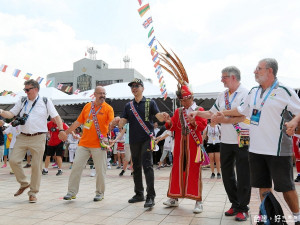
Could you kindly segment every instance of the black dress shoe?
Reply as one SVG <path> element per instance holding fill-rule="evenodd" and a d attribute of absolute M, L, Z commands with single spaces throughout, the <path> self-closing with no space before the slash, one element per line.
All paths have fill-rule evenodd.
<path fill-rule="evenodd" d="M 144 208 L 150 208 L 154 206 L 155 204 L 154 198 L 147 198 L 145 204 L 144 203 Z"/>
<path fill-rule="evenodd" d="M 295 182 L 300 182 L 300 176 L 298 175 L 295 180 Z"/>
<path fill-rule="evenodd" d="M 128 203 L 133 203 L 145 201 L 145 199 L 143 195 L 135 195 L 130 199 L 129 198 Z"/>

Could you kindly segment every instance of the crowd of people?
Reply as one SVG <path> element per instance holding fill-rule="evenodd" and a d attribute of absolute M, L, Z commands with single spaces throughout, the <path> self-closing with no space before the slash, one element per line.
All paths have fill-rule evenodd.
<path fill-rule="evenodd" d="M 14 196 L 20 195 L 28 188 L 29 202 L 36 203 L 42 174 L 47 175 L 50 158 L 55 156 L 58 169 L 56 176 L 63 175 L 62 164 L 65 143 L 67 143 L 71 171 L 66 194 L 63 199 L 68 200 L 75 199 L 79 189 L 81 174 L 90 157 L 93 162 L 92 166 L 95 170 L 96 183 L 94 201 L 100 201 L 104 198 L 106 170 L 110 168 L 110 162 L 120 170 L 119 176 L 123 176 L 129 167 L 133 178 L 135 194 L 129 199 L 128 203 L 144 202 L 144 208 L 150 208 L 155 205 L 154 164 L 158 171 L 165 166 L 172 166 L 167 193 L 168 200 L 162 203 L 168 207 L 178 207 L 182 197 L 195 200 L 194 213 L 201 213 L 204 209 L 202 200 L 202 164 L 208 157 L 210 161 L 211 179 L 222 179 L 231 207 L 225 211 L 225 216 L 233 216 L 236 221 L 247 221 L 252 187 L 259 188 L 260 197 L 262 201 L 265 194 L 273 189 L 278 192 L 282 192 L 285 200 L 295 219 L 295 224 L 300 224 L 299 200 L 294 182 L 300 182 L 300 160 L 298 136 L 294 134 L 300 122 L 300 99 L 294 91 L 277 80 L 278 63 L 275 59 L 266 58 L 259 61 L 254 73 L 258 86 L 248 90 L 241 84 L 241 72 L 236 66 L 228 66 L 221 71 L 221 80 L 226 90 L 220 93 L 212 107 L 208 111 L 196 105 L 186 72 L 181 69 L 181 62 L 177 62 L 173 69 L 178 66 L 178 73 L 173 74 L 179 84 L 176 94 L 181 105 L 172 115 L 160 111 L 154 100 L 143 97 L 144 85 L 142 80 L 136 78 L 128 84 L 135 98 L 126 104 L 123 113 L 119 116 L 115 117 L 113 108 L 105 102 L 106 92 L 104 87 L 97 86 L 94 93 L 95 100 L 85 105 L 77 119 L 69 127 L 62 121 L 50 99 L 39 96 L 39 84 L 33 80 L 29 80 L 24 83 L 27 97 L 20 99 L 10 111 L 0 110 L 0 126 L 4 125 L 4 118 L 17 118 L 4 131 L 0 128 L 0 153 L 4 163 L 2 167 L 7 167 L 7 158 L 20 186 Z M 31 180 L 28 181 L 21 164 L 28 150 L 31 154 Z M 295 153 L 298 176 L 294 181 L 293 170 L 293 148 Z M 146 183 L 146 197 L 143 182 L 142 170 L 144 174 Z M 46 145 L 45 166 L 41 167 Z M 157 121 L 163 124 L 159 130 Z M 46 122 L 49 115 L 52 121 Z"/>

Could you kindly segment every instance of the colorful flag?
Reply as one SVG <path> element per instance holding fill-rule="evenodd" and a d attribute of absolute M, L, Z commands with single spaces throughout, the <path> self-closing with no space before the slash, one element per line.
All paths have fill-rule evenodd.
<path fill-rule="evenodd" d="M 72 88 L 73 87 L 69 86 L 65 89 L 65 92 L 69 93 L 70 91 L 71 93 Z"/>
<path fill-rule="evenodd" d="M 3 72 L 6 72 L 6 70 L 8 66 L 3 64 L 0 66 L 0 70 Z"/>
<path fill-rule="evenodd" d="M 148 33 L 148 38 L 151 37 L 152 33 L 153 35 L 154 30 L 153 26 Z"/>
<path fill-rule="evenodd" d="M 149 27 L 148 26 L 154 21 L 152 21 L 152 17 L 151 16 L 146 20 L 144 21 L 143 25 L 145 29 Z"/>
<path fill-rule="evenodd" d="M 76 95 L 80 93 L 80 89 L 76 89 L 74 92 L 75 96 Z"/>
<path fill-rule="evenodd" d="M 40 77 L 39 76 L 36 80 L 40 85 L 41 83 L 42 82 L 44 78 Z"/>
<path fill-rule="evenodd" d="M 8 93 L 8 91 L 4 91 L 2 94 L 2 96 L 6 96 Z"/>
<path fill-rule="evenodd" d="M 155 61 L 158 57 L 158 53 L 156 53 L 152 58 L 153 61 L 155 62 Z"/>
<path fill-rule="evenodd" d="M 161 70 L 161 66 L 160 65 L 156 68 L 155 73 L 157 73 Z"/>
<path fill-rule="evenodd" d="M 167 93 L 167 91 L 164 96 L 164 100 L 166 100 L 168 96 Z"/>
<path fill-rule="evenodd" d="M 161 94 L 164 95 L 166 93 L 166 89 L 165 88 Z"/>
<path fill-rule="evenodd" d="M 12 75 L 16 77 L 18 77 L 21 71 L 22 70 L 16 69 L 15 69 Z"/>
<path fill-rule="evenodd" d="M 46 83 L 46 87 L 50 87 L 50 85 L 54 82 L 52 80 L 48 80 Z"/>
<path fill-rule="evenodd" d="M 159 66 L 160 60 L 158 60 L 154 65 L 155 69 L 156 68 Z"/>
<path fill-rule="evenodd" d="M 140 6 L 142 4 L 143 0 L 138 0 Z"/>
<path fill-rule="evenodd" d="M 31 78 L 32 74 L 31 73 L 27 73 L 24 77 L 25 80 L 29 80 Z"/>
<path fill-rule="evenodd" d="M 151 50 L 151 55 L 153 56 L 155 53 L 157 49 L 157 45 L 155 45 Z"/>
<path fill-rule="evenodd" d="M 57 89 L 60 90 L 61 90 L 61 89 L 63 86 L 63 84 L 58 84 Z"/>
<path fill-rule="evenodd" d="M 159 71 L 157 74 L 157 78 L 159 79 L 162 72 L 163 71 Z"/>
<path fill-rule="evenodd" d="M 138 11 L 141 17 L 150 9 L 149 3 L 145 5 L 138 9 Z"/>
<path fill-rule="evenodd" d="M 149 43 L 148 45 L 151 49 L 153 44 L 153 43 L 155 39 L 155 35 Z"/>
<path fill-rule="evenodd" d="M 159 83 L 161 83 L 161 82 L 163 78 L 163 77 L 162 75 L 159 79 Z"/>

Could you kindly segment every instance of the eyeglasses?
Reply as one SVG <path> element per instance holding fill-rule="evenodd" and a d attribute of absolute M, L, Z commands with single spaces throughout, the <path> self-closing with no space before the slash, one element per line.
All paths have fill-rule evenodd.
<path fill-rule="evenodd" d="M 267 68 L 256 67 L 255 71 L 259 71 L 263 69 L 270 69 L 266 67 Z"/>
<path fill-rule="evenodd" d="M 224 79 L 229 78 L 227 77 L 231 77 L 228 75 L 226 76 L 221 76 L 221 80 Z"/>
<path fill-rule="evenodd" d="M 106 92 L 95 92 L 95 94 L 107 95 L 106 94 Z"/>
<path fill-rule="evenodd" d="M 26 89 L 27 88 L 22 89 L 26 92 L 28 92 L 32 89 L 34 89 L 34 87 L 33 87 Z"/>
<path fill-rule="evenodd" d="M 131 89 L 136 88 L 138 88 L 142 85 L 135 84 L 137 85 L 131 85 Z"/>

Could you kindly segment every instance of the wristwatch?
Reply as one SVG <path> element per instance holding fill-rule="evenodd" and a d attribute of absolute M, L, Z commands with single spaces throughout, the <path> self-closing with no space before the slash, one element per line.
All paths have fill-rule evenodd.
<path fill-rule="evenodd" d="M 60 128 L 59 132 L 64 131 L 65 133 L 65 130 L 61 129 Z"/>

